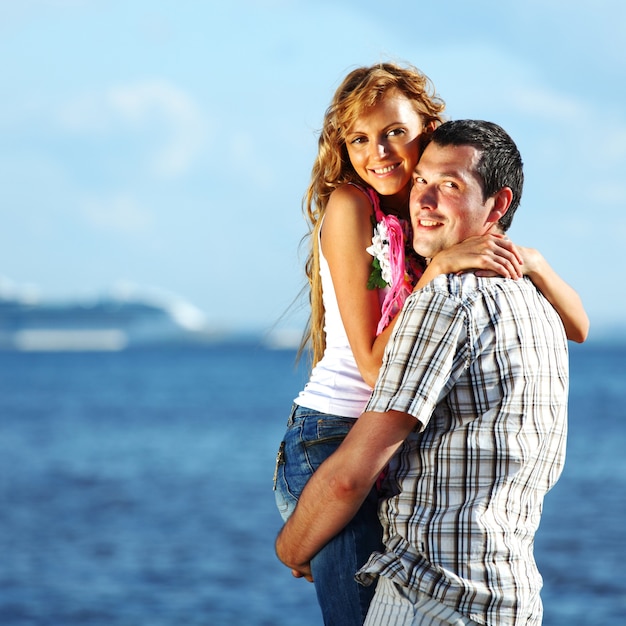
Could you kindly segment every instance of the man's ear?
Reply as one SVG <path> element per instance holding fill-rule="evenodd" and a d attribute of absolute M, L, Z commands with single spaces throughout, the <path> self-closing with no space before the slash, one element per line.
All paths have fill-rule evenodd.
<path fill-rule="evenodd" d="M 503 187 L 492 197 L 494 204 L 489 214 L 487 221 L 496 224 L 507 212 L 511 204 L 513 197 L 513 191 L 508 187 Z"/>

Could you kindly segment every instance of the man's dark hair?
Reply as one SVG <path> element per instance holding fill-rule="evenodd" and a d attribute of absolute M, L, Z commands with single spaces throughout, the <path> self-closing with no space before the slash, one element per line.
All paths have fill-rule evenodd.
<path fill-rule="evenodd" d="M 480 120 L 453 120 L 442 124 L 432 134 L 429 140 L 440 146 L 454 146 L 471 145 L 481 152 L 476 171 L 482 182 L 483 190 L 483 199 L 487 199 L 504 187 L 509 187 L 512 191 L 513 197 L 510 207 L 498 223 L 503 233 L 510 227 L 515 212 L 520 203 L 523 186 L 523 162 L 517 146 L 509 135 L 498 124 Z"/>

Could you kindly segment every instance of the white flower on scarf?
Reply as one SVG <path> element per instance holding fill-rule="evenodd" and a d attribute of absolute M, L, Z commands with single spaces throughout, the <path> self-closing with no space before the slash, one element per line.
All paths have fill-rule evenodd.
<path fill-rule="evenodd" d="M 365 250 L 378 260 L 382 279 L 389 285 L 392 280 L 392 275 L 389 254 L 389 242 L 387 226 L 384 221 L 380 221 L 376 225 L 372 239 L 372 245 Z"/>

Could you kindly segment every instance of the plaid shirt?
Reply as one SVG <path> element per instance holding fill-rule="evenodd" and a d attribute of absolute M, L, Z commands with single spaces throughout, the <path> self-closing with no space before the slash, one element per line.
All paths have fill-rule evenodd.
<path fill-rule="evenodd" d="M 383 494 L 381 515 L 385 529 L 385 553 L 373 555 L 357 577 L 365 583 L 378 574 L 429 595 L 479 623 L 496 625 L 541 624 L 542 607 L 539 595 L 542 583 L 533 555 L 533 539 L 539 523 L 544 495 L 558 479 L 564 463 L 567 422 L 568 368 L 567 342 L 560 317 L 528 279 L 479 278 L 471 274 L 439 276 L 423 289 L 409 297 L 389 343 L 381 373 L 366 411 L 398 410 L 413 415 L 419 422 L 391 462 Z"/>

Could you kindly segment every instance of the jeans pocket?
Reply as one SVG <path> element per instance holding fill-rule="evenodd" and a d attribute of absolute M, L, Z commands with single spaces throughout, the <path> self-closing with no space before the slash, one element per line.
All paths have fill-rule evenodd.
<path fill-rule="evenodd" d="M 319 465 L 335 451 L 343 441 L 356 420 L 348 418 L 332 417 L 317 420 L 315 436 L 305 442 L 306 452 L 311 467 L 315 470 L 319 467 Z"/>
<path fill-rule="evenodd" d="M 298 501 L 294 499 L 287 493 L 279 486 L 274 492 L 275 500 L 277 508 L 284 522 L 286 522 L 295 509 L 297 502 Z"/>
<path fill-rule="evenodd" d="M 338 417 L 317 419 L 317 439 L 322 443 L 340 439 L 338 440 L 343 440 L 355 423 L 357 419 Z"/>

